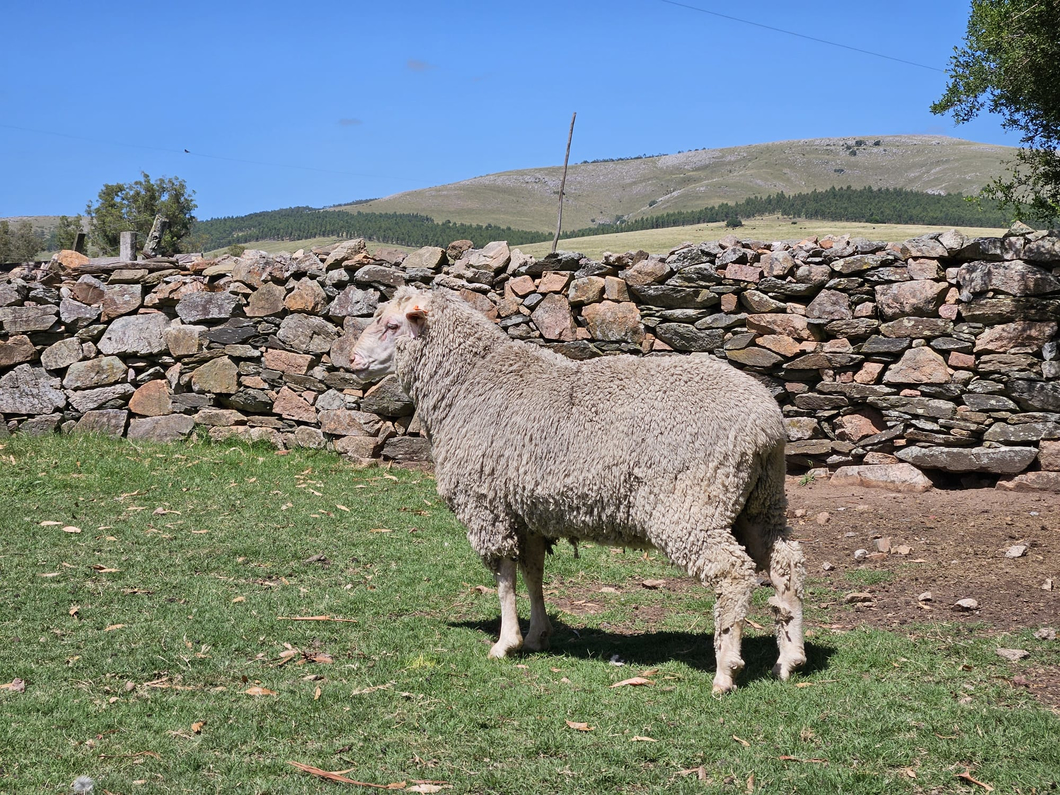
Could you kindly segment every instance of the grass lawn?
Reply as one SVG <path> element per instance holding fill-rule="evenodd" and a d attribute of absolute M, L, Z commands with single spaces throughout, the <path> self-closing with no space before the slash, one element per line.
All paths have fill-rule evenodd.
<path fill-rule="evenodd" d="M 495 793 L 679 792 L 868 793 L 987 792 L 961 773 L 1004 792 L 1046 792 L 1060 786 L 1060 718 L 1008 683 L 1013 669 L 994 649 L 1029 641 L 943 624 L 919 627 L 907 635 L 874 630 L 834 631 L 814 624 L 813 604 L 831 597 L 811 580 L 807 669 L 785 684 L 768 676 L 777 650 L 766 629 L 750 628 L 740 689 L 718 700 L 712 697 L 711 599 L 657 556 L 584 545 L 577 560 L 568 546 L 557 547 L 545 574 L 556 627 L 552 651 L 499 662 L 485 658 L 500 621 L 491 581 L 425 473 L 354 468 L 331 454 L 197 443 L 159 447 L 88 437 L 19 438 L 0 439 L 0 687 L 0 793 L 65 793 L 77 775 L 91 776 L 103 793 L 320 793 L 366 789 L 323 779 L 288 764 L 297 762 L 370 784 L 401 784 L 411 791 Z M 768 625 L 764 588 L 755 597 L 754 623 Z M 612 686 L 639 675 L 647 685 Z M 647 589 L 644 580 L 666 580 L 662 587 Z"/>

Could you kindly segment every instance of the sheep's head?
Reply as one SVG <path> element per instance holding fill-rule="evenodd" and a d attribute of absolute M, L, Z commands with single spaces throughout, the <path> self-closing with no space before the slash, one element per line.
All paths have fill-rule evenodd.
<path fill-rule="evenodd" d="M 394 372 L 395 352 L 400 339 L 415 339 L 421 336 L 426 328 L 430 294 L 409 288 L 401 288 L 393 299 L 378 308 L 371 324 L 362 332 L 351 355 L 351 371 L 359 378 L 366 381 L 372 381 Z"/>

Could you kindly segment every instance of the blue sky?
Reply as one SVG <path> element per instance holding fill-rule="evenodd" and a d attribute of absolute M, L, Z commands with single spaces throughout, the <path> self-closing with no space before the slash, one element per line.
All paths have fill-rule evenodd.
<path fill-rule="evenodd" d="M 989 116 L 959 127 L 927 110 L 945 89 L 947 60 L 964 36 L 969 0 L 831 2 L 609 0 L 314 2 L 126 2 L 14 0 L 0 17 L 9 34 L 0 50 L 0 216 L 78 214 L 105 183 L 133 181 L 145 170 L 151 177 L 180 176 L 195 191 L 200 219 L 300 205 L 322 206 L 431 186 L 504 170 L 560 165 L 572 111 L 578 112 L 571 162 L 815 137 L 927 133 L 1016 146 L 1018 138 Z M 813 41 L 715 15 L 726 15 L 823 41 Z"/>

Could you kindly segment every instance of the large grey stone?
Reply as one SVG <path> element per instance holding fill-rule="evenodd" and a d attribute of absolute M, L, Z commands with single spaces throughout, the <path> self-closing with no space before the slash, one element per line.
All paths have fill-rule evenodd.
<path fill-rule="evenodd" d="M 877 308 L 882 318 L 888 320 L 913 316 L 928 317 L 934 316 L 943 302 L 949 287 L 946 283 L 926 280 L 913 281 L 876 286 L 875 291 Z"/>
<path fill-rule="evenodd" d="M 417 462 L 430 461 L 430 445 L 427 439 L 423 437 L 403 436 L 398 436 L 388 440 L 383 447 L 381 454 L 382 458 L 389 460 Z"/>
<path fill-rule="evenodd" d="M 105 289 L 102 305 L 102 320 L 107 323 L 114 318 L 128 314 L 137 310 L 142 304 L 142 286 L 138 284 L 108 284 Z"/>
<path fill-rule="evenodd" d="M 989 428 L 983 437 L 984 441 L 1007 443 L 1016 443 L 1039 442 L 1043 440 L 1051 440 L 1060 439 L 1060 424 L 1053 422 L 1030 422 L 1016 424 L 996 423 Z"/>
<path fill-rule="evenodd" d="M 198 292 L 184 296 L 177 304 L 176 311 L 179 317 L 186 323 L 192 324 L 204 321 L 221 321 L 232 317 L 239 302 L 239 298 L 234 294 L 227 292 Z"/>
<path fill-rule="evenodd" d="M 403 262 L 402 266 L 406 271 L 417 268 L 425 268 L 434 271 L 441 270 L 447 263 L 447 258 L 444 249 L 437 247 L 427 246 L 410 253 Z"/>
<path fill-rule="evenodd" d="M 650 285 L 638 286 L 629 282 L 629 288 L 634 297 L 638 299 L 641 303 L 662 308 L 706 308 L 714 306 L 720 303 L 720 298 L 708 289 L 668 286 L 670 285 Z"/>
<path fill-rule="evenodd" d="M 691 325 L 680 323 L 660 323 L 654 331 L 657 338 L 674 349 L 680 351 L 712 351 L 717 348 L 721 347 L 724 337 L 724 330 L 718 329 L 700 330 Z"/>
<path fill-rule="evenodd" d="M 308 353 L 325 353 L 329 351 L 333 342 L 339 337 L 341 331 L 332 324 L 321 318 L 298 313 L 290 315 L 284 319 L 277 334 L 278 339 L 289 348 L 297 352 Z"/>
<path fill-rule="evenodd" d="M 193 430 L 195 425 L 194 420 L 191 416 L 179 414 L 138 419 L 134 418 L 130 422 L 127 437 L 132 440 L 139 440 L 157 442 L 173 442 L 187 437 Z"/>
<path fill-rule="evenodd" d="M 57 306 L 32 304 L 24 306 L 10 306 L 0 308 L 0 328 L 11 334 L 39 331 L 46 331 L 56 322 L 58 310 Z"/>
<path fill-rule="evenodd" d="M 410 416 L 414 411 L 414 406 L 412 400 L 402 389 L 395 376 L 391 375 L 385 378 L 366 392 L 360 404 L 363 411 L 390 417 Z"/>
<path fill-rule="evenodd" d="M 820 292 L 806 308 L 806 317 L 831 320 L 849 319 L 853 318 L 849 297 L 845 293 L 834 290 L 825 289 Z"/>
<path fill-rule="evenodd" d="M 975 472 L 1001 474 L 1016 474 L 1027 468 L 1036 457 L 1038 451 L 1033 447 L 981 447 L 964 449 L 943 447 L 910 447 L 899 450 L 896 454 L 898 458 L 917 467 L 958 473 Z"/>
<path fill-rule="evenodd" d="M 71 407 L 77 411 L 84 412 L 93 410 L 113 401 L 121 403 L 127 403 L 128 399 L 134 394 L 135 390 L 131 384 L 121 383 L 110 386 L 77 391 L 72 391 L 67 393 Z"/>
<path fill-rule="evenodd" d="M 76 362 L 71 364 L 63 381 L 64 388 L 75 390 L 90 389 L 113 384 L 125 379 L 127 374 L 127 367 L 121 359 L 115 356 L 105 356 L 99 358 Z"/>
<path fill-rule="evenodd" d="M 283 286 L 272 283 L 268 283 L 261 286 L 250 295 L 245 311 L 246 317 L 257 318 L 280 314 L 285 308 L 284 300 L 287 292 Z"/>
<path fill-rule="evenodd" d="M 45 369 L 54 371 L 64 369 L 76 362 L 80 361 L 83 355 L 83 345 L 77 338 L 68 337 L 58 341 L 47 348 L 41 354 L 41 364 Z"/>
<path fill-rule="evenodd" d="M 66 325 L 76 330 L 84 327 L 96 321 L 101 316 L 101 306 L 91 306 L 69 298 L 64 298 L 60 304 L 60 319 Z"/>
<path fill-rule="evenodd" d="M 1053 321 L 1060 316 L 1060 300 L 1049 298 L 1017 297 L 1006 296 L 995 298 L 978 298 L 960 305 L 960 314 L 966 321 L 988 325 L 1018 321 Z"/>
<path fill-rule="evenodd" d="M 0 413 L 17 414 L 47 414 L 65 407 L 67 398 L 60 389 L 60 379 L 49 374 L 42 367 L 35 367 L 29 364 L 21 364 L 0 378 Z"/>
<path fill-rule="evenodd" d="M 85 412 L 72 429 L 74 433 L 96 433 L 118 437 L 123 435 L 128 417 L 128 411 L 120 409 L 106 409 Z"/>
<path fill-rule="evenodd" d="M 944 358 L 928 346 L 923 346 L 908 350 L 897 363 L 888 368 L 883 378 L 883 384 L 942 384 L 950 382 L 950 372 Z"/>
<path fill-rule="evenodd" d="M 1054 412 L 1060 412 L 1060 382 L 1043 382 L 1020 379 L 1014 379 L 1007 384 L 1007 393 L 1027 410 Z"/>
<path fill-rule="evenodd" d="M 354 286 L 350 286 L 343 290 L 335 299 L 327 309 L 327 315 L 335 317 L 360 316 L 364 317 L 371 316 L 379 305 L 379 294 L 374 290 L 364 290 Z"/>
<path fill-rule="evenodd" d="M 153 355 L 161 353 L 167 349 L 163 334 L 170 321 L 166 315 L 159 313 L 121 316 L 112 322 L 97 345 L 103 354 L 142 355 Z"/>
<path fill-rule="evenodd" d="M 321 430 L 325 433 L 340 436 L 376 436 L 383 427 L 383 422 L 380 417 L 375 414 L 364 411 L 358 411 L 341 408 L 335 409 L 319 410 L 318 414 Z"/>
<path fill-rule="evenodd" d="M 1018 260 L 1004 262 L 970 262 L 961 266 L 957 274 L 957 280 L 961 290 L 961 299 L 968 302 L 974 296 L 993 290 L 1015 296 L 1031 296 L 1060 291 L 1060 282 L 1047 271 L 1040 267 Z"/>

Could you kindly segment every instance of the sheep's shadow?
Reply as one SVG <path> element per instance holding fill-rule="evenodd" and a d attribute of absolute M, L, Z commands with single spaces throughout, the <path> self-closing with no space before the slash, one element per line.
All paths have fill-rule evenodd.
<path fill-rule="evenodd" d="M 669 661 L 679 661 L 698 670 L 714 672 L 715 660 L 712 632 L 660 631 L 630 634 L 585 627 L 573 627 L 550 615 L 553 630 L 550 650 L 531 653 L 527 656 L 562 656 L 608 662 L 617 660 L 634 667 L 651 667 Z M 743 638 L 742 653 L 746 667 L 739 680 L 745 683 L 762 678 L 769 678 L 778 655 L 777 643 L 772 636 L 757 635 Z M 801 677 L 824 671 L 834 650 L 814 643 L 805 643 L 807 662 L 798 672 Z M 498 637 L 500 626 L 499 619 L 487 621 L 448 622 L 448 626 L 482 633 L 490 644 Z"/>

